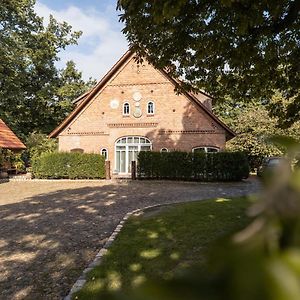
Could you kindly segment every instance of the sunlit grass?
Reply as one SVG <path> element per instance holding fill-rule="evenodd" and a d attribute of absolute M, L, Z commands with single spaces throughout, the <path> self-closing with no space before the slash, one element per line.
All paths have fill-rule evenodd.
<path fill-rule="evenodd" d="M 220 238 L 244 227 L 249 221 L 245 214 L 249 201 L 245 198 L 237 198 L 231 199 L 220 198 L 210 200 L 169 206 L 156 210 L 147 211 L 143 214 L 131 217 L 103 259 L 103 263 L 88 274 L 88 282 L 80 292 L 76 294 L 76 299 L 84 299 L 88 300 L 99 299 L 104 292 L 120 290 L 125 293 L 134 288 L 148 279 L 157 278 L 169 278 L 191 266 L 204 266 L 208 247 Z"/>

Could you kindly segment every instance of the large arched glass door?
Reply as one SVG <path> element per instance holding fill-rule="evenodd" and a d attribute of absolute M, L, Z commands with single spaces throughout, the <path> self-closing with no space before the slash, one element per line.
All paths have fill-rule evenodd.
<path fill-rule="evenodd" d="M 115 171 L 119 173 L 131 173 L 131 161 L 137 161 L 138 153 L 141 151 L 150 151 L 152 146 L 151 141 L 145 137 L 131 136 L 119 138 L 116 142 L 115 148 L 116 154 Z"/>

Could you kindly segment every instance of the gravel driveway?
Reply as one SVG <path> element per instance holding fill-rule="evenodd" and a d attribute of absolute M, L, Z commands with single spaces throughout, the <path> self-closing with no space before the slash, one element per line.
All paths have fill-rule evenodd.
<path fill-rule="evenodd" d="M 12 182 L 0 184 L 0 299 L 31 299 L 60 299 L 64 297 L 83 270 L 93 259 L 97 251 L 105 242 L 118 223 L 126 213 L 135 209 L 155 204 L 205 199 L 215 197 L 237 196 L 255 192 L 260 188 L 256 180 L 251 179 L 244 182 L 236 183 L 199 183 L 155 181 L 114 182 L 110 181 L 97 182 L 89 181 L 84 182 L 78 181 L 49 181 Z"/>

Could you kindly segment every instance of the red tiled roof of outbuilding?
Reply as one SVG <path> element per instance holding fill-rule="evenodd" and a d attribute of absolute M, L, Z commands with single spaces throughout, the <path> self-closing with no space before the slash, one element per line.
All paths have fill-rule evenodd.
<path fill-rule="evenodd" d="M 7 149 L 17 150 L 26 149 L 26 147 L 20 140 L 6 124 L 0 119 L 0 148 Z"/>

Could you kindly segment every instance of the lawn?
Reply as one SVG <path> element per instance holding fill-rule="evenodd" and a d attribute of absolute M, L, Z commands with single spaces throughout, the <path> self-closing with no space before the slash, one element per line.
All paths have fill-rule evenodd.
<path fill-rule="evenodd" d="M 104 292 L 111 291 L 120 291 L 125 294 L 147 279 L 170 278 L 192 266 L 204 267 L 206 254 L 210 246 L 222 237 L 243 228 L 250 220 L 245 213 L 246 209 L 249 205 L 249 200 L 245 198 L 237 198 L 227 199 L 220 198 L 215 199 L 162 207 L 158 209 L 147 210 L 142 214 L 130 218 L 104 258 L 102 264 L 88 274 L 88 281 L 84 288 L 76 294 L 75 299 L 99 299 Z"/>

